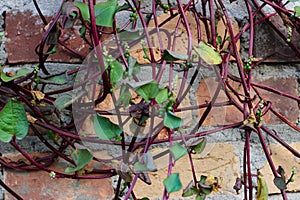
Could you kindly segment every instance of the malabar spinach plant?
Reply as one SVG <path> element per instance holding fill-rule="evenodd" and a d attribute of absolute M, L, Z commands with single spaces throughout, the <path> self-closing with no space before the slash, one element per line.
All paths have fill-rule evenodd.
<path fill-rule="evenodd" d="M 274 175 L 274 183 L 280 189 L 283 199 L 287 199 L 286 192 L 286 185 L 294 181 L 295 169 L 289 178 L 284 177 L 284 169 L 273 162 L 263 135 L 269 135 L 296 156 L 300 158 L 300 154 L 273 131 L 268 129 L 263 122 L 266 113 L 273 113 L 284 123 L 293 128 L 298 135 L 300 128 L 285 116 L 276 111 L 276 107 L 260 93 L 259 89 L 282 95 L 299 103 L 300 97 L 253 81 L 253 72 L 265 59 L 258 60 L 253 54 L 255 27 L 266 21 L 296 54 L 300 59 L 300 53 L 293 42 L 295 35 L 299 34 L 300 10 L 297 6 L 291 11 L 285 7 L 293 1 L 243 0 L 248 12 L 247 22 L 235 33 L 226 5 L 223 0 L 191 0 L 184 4 L 179 0 L 171 1 L 152 0 L 150 8 L 144 9 L 142 0 L 126 1 L 122 6 L 115 0 L 98 3 L 94 0 L 72 1 L 63 0 L 59 10 L 50 22 L 46 19 L 35 0 L 33 0 L 39 14 L 45 26 L 45 32 L 35 51 L 39 56 L 39 64 L 34 70 L 22 69 L 15 71 L 1 71 L 1 91 L 7 97 L 0 100 L 0 141 L 9 143 L 29 161 L 25 163 L 13 163 L 1 157 L 0 162 L 3 167 L 26 171 L 41 170 L 48 172 L 52 179 L 64 178 L 81 179 L 102 179 L 117 176 L 118 180 L 114 199 L 120 198 L 120 194 L 125 191 L 124 199 L 137 199 L 134 190 L 138 178 L 150 185 L 149 173 L 157 170 L 150 149 L 157 144 L 164 144 L 169 148 L 163 153 L 168 155 L 168 171 L 164 180 L 163 199 L 168 199 L 172 193 L 181 190 L 183 198 L 193 196 L 198 200 L 202 200 L 213 191 L 218 191 L 220 184 L 217 176 L 197 174 L 193 159 L 192 155 L 202 153 L 207 141 L 206 136 L 228 129 L 242 129 L 245 136 L 243 167 L 243 174 L 237 181 L 234 187 L 237 191 L 244 189 L 244 199 L 253 199 L 250 138 L 254 134 L 258 136 L 268 162 Z M 208 103 L 189 106 L 183 105 L 202 68 L 209 68 L 213 70 L 217 79 L 217 87 Z M 50 74 L 47 68 L 47 58 L 56 52 L 59 45 L 67 51 L 86 62 L 81 66 L 60 74 Z M 243 116 L 238 123 L 222 125 L 207 131 L 199 131 L 214 107 L 234 106 Z M 19 146 L 16 141 L 26 138 L 29 127 L 40 140 L 53 154 L 36 159 Z M 122 149 L 122 156 L 109 160 L 104 160 L 95 156 L 86 143 L 103 144 L 118 146 Z M 41 108 L 46 105 L 55 107 L 56 111 L 72 110 L 74 118 L 66 125 L 53 124 L 47 117 L 48 113 Z M 181 185 L 180 174 L 171 172 L 176 161 L 188 155 L 193 180 L 187 185 Z M 63 36 L 75 30 L 92 52 L 87 55 L 77 51 L 68 46 Z M 188 131 L 184 130 L 185 123 L 181 115 L 184 111 L 205 110 Z M 258 184 L 256 198 L 260 200 L 267 199 L 268 191 L 263 176 L 257 173 Z M 250 33 L 247 57 L 242 57 L 239 51 L 238 44 L 245 31 Z M 58 158 L 66 161 L 70 165 L 63 171 L 52 170 L 51 166 Z M 282 18 L 286 32 L 276 27 L 269 19 L 277 14 Z M 91 161 L 105 163 L 112 167 L 106 169 L 98 169 L 87 166 Z M 182 34 L 187 35 L 186 48 L 179 52 L 177 47 L 183 44 L 178 39 Z M 130 13 L 121 26 L 117 26 L 117 14 Z M 86 120 L 90 120 L 92 125 L 92 133 L 81 131 Z M 108 101 L 113 103 L 113 109 L 97 109 L 98 105 Z M 18 199 L 22 198 L 0 180 L 0 185 Z M 225 34 L 219 34 L 217 27 L 219 20 L 225 24 Z M 60 85 L 60 89 L 50 91 L 44 90 L 47 84 Z M 189 14 L 196 25 L 196 37 L 191 31 Z M 228 100 L 223 102 L 215 101 L 223 90 Z M 64 87 L 70 77 L 77 77 L 73 86 Z M 40 128 L 48 130 L 54 144 L 47 139 Z M 163 27 L 176 20 L 175 28 L 171 30 Z M 229 68 L 231 64 L 237 69 L 238 75 L 232 74 Z M 134 49 L 138 44 L 142 58 L 138 58 Z M 145 81 L 143 78 L 146 65 L 150 69 Z M 159 11 L 169 16 L 159 21 Z M 235 90 L 233 83 L 241 85 L 241 90 Z M 265 12 L 267 6 L 273 8 L 273 12 L 269 13 Z M 73 149 L 71 155 L 64 153 L 67 148 Z M 158 46 L 153 45 L 153 37 L 157 38 Z"/>

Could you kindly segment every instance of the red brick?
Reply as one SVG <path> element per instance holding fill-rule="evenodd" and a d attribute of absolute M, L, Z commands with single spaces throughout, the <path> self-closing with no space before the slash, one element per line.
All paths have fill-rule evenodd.
<path fill-rule="evenodd" d="M 299 110 L 297 102 L 295 101 L 279 95 L 259 89 L 260 93 L 266 101 L 272 101 L 272 108 L 273 108 L 293 122 L 296 122 L 298 118 Z M 220 108 L 213 108 L 207 119 L 203 125 L 208 126 L 213 126 L 233 123 L 243 121 L 243 115 L 238 109 L 233 106 L 227 106 Z M 271 78 L 263 81 L 256 80 L 258 82 L 285 92 L 298 96 L 298 86 L 297 79 L 293 77 L 288 78 Z M 198 104 L 203 104 L 211 101 L 212 96 L 213 96 L 217 86 L 216 80 L 212 78 L 209 78 L 202 80 L 197 91 L 196 95 Z M 270 112 L 263 117 L 264 122 L 268 124 L 279 124 L 283 122 Z M 222 90 L 219 95 L 216 102 L 223 102 L 228 100 L 223 90 Z M 242 88 L 237 83 L 229 82 L 236 91 L 242 92 Z M 199 115 L 202 116 L 204 109 L 199 109 Z M 252 90 L 252 98 L 254 94 Z"/>
<path fill-rule="evenodd" d="M 271 27 L 268 23 L 264 22 L 256 27 L 255 37 L 254 50 L 254 57 L 259 58 L 266 58 L 263 62 L 291 62 L 295 61 L 298 62 L 300 60 L 291 48 L 287 44 Z M 277 28 L 287 37 L 287 28 L 284 24 L 280 16 L 276 15 L 272 17 L 271 16 L 270 21 L 274 23 Z M 298 32 L 294 30 L 292 36 L 291 42 L 299 51 L 300 47 L 300 36 Z"/>
<path fill-rule="evenodd" d="M 298 120 L 299 110 L 298 103 L 294 100 L 292 100 L 286 97 L 259 89 L 266 100 L 268 100 L 272 102 L 272 108 L 281 114 L 287 117 L 290 121 L 295 122 Z M 298 96 L 298 86 L 297 79 L 293 77 L 285 78 L 278 78 L 274 77 L 263 81 L 261 80 L 257 81 L 259 82 L 266 85 L 296 96 Z M 273 114 L 270 113 L 265 116 L 265 120 L 267 123 L 274 124 L 279 124 L 283 122 L 279 119 Z"/>
<path fill-rule="evenodd" d="M 41 21 L 39 16 L 32 16 L 31 11 L 27 11 L 23 13 L 19 12 L 15 14 L 7 11 L 5 20 L 6 26 L 6 49 L 8 57 L 8 62 L 9 64 L 38 62 L 38 57 L 35 53 L 35 49 L 37 45 L 38 45 L 42 38 L 44 25 L 42 24 L 38 24 L 37 22 Z M 57 52 L 49 57 L 47 61 L 56 62 L 77 63 L 82 61 L 69 52 L 65 50 L 62 46 L 58 45 Z M 66 43 L 72 48 L 78 51 L 85 56 L 89 52 L 89 48 L 79 36 L 73 32 L 70 38 Z M 50 21 L 49 17 L 47 21 Z"/>
<path fill-rule="evenodd" d="M 77 199 L 95 200 L 102 199 L 110 199 L 113 195 L 113 190 L 112 185 L 110 179 L 85 180 L 65 179 L 50 179 L 49 173 L 42 171 L 33 172 L 29 172 L 10 170 L 5 169 L 5 180 L 6 184 L 10 187 L 24 199 L 29 200 L 42 200 L 40 199 L 51 200 L 61 199 L 65 200 L 70 199 L 70 200 Z M 64 167 L 60 163 L 56 163 L 52 168 L 60 171 L 64 171 Z M 12 200 L 16 198 L 12 197 L 7 191 L 4 198 L 7 200 Z M 15 160 L 21 157 L 19 156 L 9 157 Z M 35 155 L 41 155 L 36 153 L 35 153 Z"/>

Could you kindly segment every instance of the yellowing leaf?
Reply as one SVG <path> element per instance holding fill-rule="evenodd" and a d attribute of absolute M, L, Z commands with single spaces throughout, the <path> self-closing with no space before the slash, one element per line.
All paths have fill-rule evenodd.
<path fill-rule="evenodd" d="M 215 65 L 222 63 L 222 59 L 219 53 L 211 46 L 202 41 L 201 40 L 198 47 L 194 47 L 194 49 L 199 56 L 208 64 L 212 65 L 216 64 Z"/>
<path fill-rule="evenodd" d="M 260 174 L 259 176 L 258 174 L 257 179 L 257 189 L 256 200 L 267 200 L 268 198 L 268 189 L 265 181 Z"/>
<path fill-rule="evenodd" d="M 33 91 L 32 89 L 31 93 L 33 97 L 34 100 L 37 101 L 41 101 L 43 98 L 44 100 L 45 94 L 40 91 Z"/>
<path fill-rule="evenodd" d="M 253 110 L 250 110 L 250 113 L 246 120 L 244 120 L 243 124 L 245 124 L 243 125 L 253 129 L 256 124 L 258 123 L 254 114 Z"/>

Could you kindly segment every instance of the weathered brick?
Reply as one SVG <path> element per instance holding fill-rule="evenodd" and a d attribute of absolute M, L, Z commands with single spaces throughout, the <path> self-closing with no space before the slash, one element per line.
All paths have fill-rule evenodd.
<path fill-rule="evenodd" d="M 295 100 L 290 99 L 286 97 L 263 90 L 259 89 L 266 101 L 267 100 L 268 100 L 272 102 L 272 108 L 281 114 L 287 117 L 290 121 L 295 122 L 297 121 L 299 113 L 299 109 L 298 104 Z M 256 81 L 259 82 L 268 86 L 292 95 L 298 96 L 298 83 L 296 78 L 294 77 L 282 78 L 273 77 L 266 80 L 260 80 Z M 280 119 L 270 112 L 264 117 L 264 122 L 271 124 L 278 124 L 283 123 Z"/>
<path fill-rule="evenodd" d="M 271 157 L 277 169 L 280 166 L 282 166 L 285 172 L 285 175 L 287 179 L 291 176 L 292 167 L 295 167 L 296 173 L 294 177 L 294 182 L 288 184 L 287 187 L 287 191 L 292 192 L 299 191 L 300 189 L 300 177 L 299 170 L 300 172 L 299 161 L 300 163 L 299 158 L 297 158 L 290 152 L 280 144 L 270 144 L 269 149 L 272 154 Z M 269 194 L 280 193 L 280 191 L 275 185 L 273 181 L 274 177 L 274 176 L 268 163 L 266 163 L 266 164 L 260 171 L 262 174 L 267 184 L 268 188 Z M 290 144 L 295 150 L 299 152 L 300 148 L 300 143 L 298 142 L 296 143 L 292 143 Z"/>
<path fill-rule="evenodd" d="M 291 122 L 296 122 L 298 118 L 299 110 L 298 105 L 296 101 L 280 95 L 276 94 L 260 89 L 258 89 L 260 93 L 263 97 L 265 101 L 272 101 L 272 108 L 281 114 L 287 117 Z M 213 108 L 207 119 L 203 125 L 208 126 L 212 126 L 225 124 L 238 122 L 243 120 L 243 115 L 238 109 L 233 106 L 228 106 L 220 108 Z M 293 77 L 285 78 L 277 78 L 275 77 L 264 80 L 257 80 L 256 82 L 269 86 L 293 95 L 298 96 L 298 86 L 297 79 Z M 212 78 L 208 78 L 201 81 L 196 94 L 198 104 L 203 104 L 210 101 L 216 89 L 217 85 L 217 81 Z M 283 123 L 282 121 L 269 111 L 263 118 L 264 122 L 268 124 L 278 124 Z M 216 102 L 223 102 L 228 100 L 224 92 L 225 91 L 221 91 L 218 97 Z M 242 88 L 239 84 L 230 82 L 235 90 L 242 92 Z M 202 116 L 204 109 L 199 109 L 199 116 Z M 254 96 L 254 92 L 252 90 L 252 97 Z M 258 101 L 253 102 L 258 104 Z"/>
<path fill-rule="evenodd" d="M 29 10 L 23 13 L 19 12 L 17 13 L 7 12 L 5 20 L 6 26 L 6 49 L 8 57 L 8 62 L 9 64 L 38 62 L 38 55 L 34 53 L 36 47 L 42 39 L 44 25 L 43 25 L 39 16 L 33 16 Z M 60 45 L 58 45 L 56 53 L 49 56 L 47 61 L 56 62 L 77 63 L 82 61 L 66 50 Z M 65 43 L 70 47 L 74 49 L 84 55 L 86 55 L 89 51 L 88 47 L 76 32 L 77 31 L 73 31 L 71 36 Z M 49 17 L 47 21 L 50 21 Z"/>
<path fill-rule="evenodd" d="M 219 178 L 222 189 L 220 189 L 220 194 L 236 194 L 232 187 L 234 186 L 236 177 L 239 177 L 240 167 L 239 159 L 235 153 L 235 148 L 232 144 L 226 143 L 218 143 L 214 144 L 208 144 L 204 152 L 199 155 L 197 154 L 193 156 L 193 162 L 195 167 L 197 178 L 199 179 L 201 175 L 211 175 L 215 176 Z M 149 174 L 152 184 L 148 185 L 139 180 L 134 190 L 135 193 L 138 198 L 147 197 L 151 199 L 161 198 L 163 193 L 163 180 L 167 177 L 168 167 L 168 154 L 154 161 L 159 170 L 155 172 Z M 184 189 L 189 183 L 192 179 L 192 174 L 189 162 L 188 156 L 185 156 L 176 161 L 175 166 L 172 171 L 172 173 L 179 173 L 182 184 Z M 171 194 L 171 198 L 179 198 L 182 194 L 182 190 Z M 152 150 L 153 156 L 167 149 L 161 149 L 157 148 Z M 216 195 L 213 192 L 212 195 Z"/>
<path fill-rule="evenodd" d="M 255 27 L 256 33 L 255 31 L 254 54 L 255 58 L 265 58 L 264 62 L 290 62 L 295 61 L 299 62 L 299 59 L 294 52 L 288 45 L 287 42 L 282 39 L 272 28 L 267 22 L 264 22 Z M 279 15 L 275 15 L 268 20 L 274 23 L 277 28 L 286 36 L 288 35 L 288 28 L 284 25 L 282 20 Z M 300 40 L 299 33 L 294 30 L 291 38 L 291 42 L 299 51 L 300 47 Z"/>
<path fill-rule="evenodd" d="M 242 113 L 233 106 L 223 106 L 221 107 L 213 107 L 206 120 L 203 124 L 205 126 L 211 126 L 222 125 L 242 121 L 243 117 Z M 210 102 L 216 90 L 218 83 L 214 78 L 206 78 L 201 81 L 196 93 L 197 101 L 198 104 L 205 104 Z M 228 100 L 223 90 L 221 90 L 217 98 L 216 103 L 224 102 Z M 205 108 L 199 110 L 199 117 L 200 117 L 204 114 Z"/>
<path fill-rule="evenodd" d="M 49 173 L 43 171 L 29 172 L 20 171 L 5 169 L 5 183 L 10 187 L 23 198 L 27 200 L 36 200 L 45 199 L 49 200 L 60 199 L 67 199 L 88 200 L 109 199 L 113 196 L 113 192 L 112 185 L 110 179 L 85 180 L 65 179 L 50 179 Z M 56 163 L 52 168 L 60 171 L 64 171 L 65 167 L 60 163 Z M 11 200 L 16 199 L 7 192 L 5 192 L 5 200 Z M 9 157 L 14 160 L 21 158 L 19 155 L 14 156 L 10 155 Z M 38 156 L 42 154 L 36 153 L 34 155 Z"/>

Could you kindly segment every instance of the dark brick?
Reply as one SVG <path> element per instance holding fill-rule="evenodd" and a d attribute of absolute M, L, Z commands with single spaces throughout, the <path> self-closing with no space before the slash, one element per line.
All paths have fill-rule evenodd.
<path fill-rule="evenodd" d="M 267 22 L 264 22 L 257 26 L 256 27 L 254 49 L 254 57 L 259 58 L 266 58 L 265 62 L 295 62 L 295 61 L 299 62 L 300 60 L 293 51 L 287 44 L 271 27 Z M 287 37 L 287 27 L 283 23 L 281 16 L 276 15 L 272 17 L 271 16 L 270 21 L 274 23 L 277 28 Z M 299 51 L 300 47 L 300 39 L 299 34 L 294 29 L 291 42 Z"/>
<path fill-rule="evenodd" d="M 41 40 L 44 32 L 43 30 L 44 26 L 41 22 L 39 16 L 32 16 L 31 11 L 27 11 L 23 13 L 19 12 L 15 14 L 11 12 L 7 12 L 5 20 L 6 26 L 6 49 L 8 57 L 8 62 L 9 64 L 38 62 L 38 57 L 35 53 L 35 49 Z M 82 61 L 63 48 L 63 47 L 58 44 L 57 53 L 50 55 L 47 61 L 56 62 L 77 63 Z M 85 55 L 89 52 L 89 48 L 80 37 L 79 35 L 75 34 L 75 31 L 73 31 L 70 39 L 65 42 L 68 46 Z M 49 17 L 47 21 L 50 21 Z"/>

